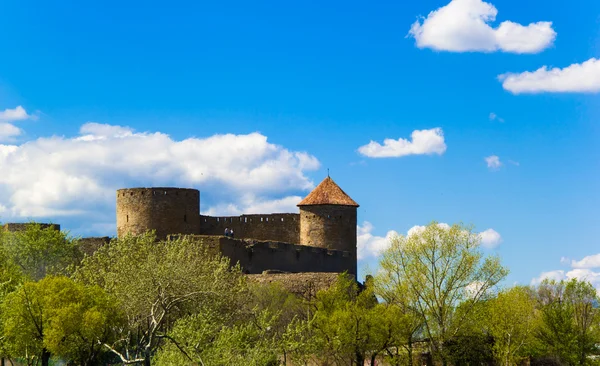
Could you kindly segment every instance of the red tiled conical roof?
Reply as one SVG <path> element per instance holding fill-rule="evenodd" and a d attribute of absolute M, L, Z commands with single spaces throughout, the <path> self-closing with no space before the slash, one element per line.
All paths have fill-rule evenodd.
<path fill-rule="evenodd" d="M 351 198 L 329 177 L 327 177 L 310 193 L 296 206 L 321 205 L 341 205 L 359 207 L 359 205 Z"/>

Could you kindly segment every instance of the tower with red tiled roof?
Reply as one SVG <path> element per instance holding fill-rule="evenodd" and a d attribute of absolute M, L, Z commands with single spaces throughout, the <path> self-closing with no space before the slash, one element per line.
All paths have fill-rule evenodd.
<path fill-rule="evenodd" d="M 357 209 L 359 205 L 351 198 L 328 176 L 307 196 L 297 205 L 300 210 L 300 244 L 330 249 L 347 251 L 354 259 L 354 267 L 347 270 L 351 274 L 356 275 L 357 231 Z"/>

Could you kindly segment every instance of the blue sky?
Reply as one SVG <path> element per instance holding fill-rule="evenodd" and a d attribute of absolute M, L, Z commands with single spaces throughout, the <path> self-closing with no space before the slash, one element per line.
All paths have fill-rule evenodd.
<path fill-rule="evenodd" d="M 498 253 L 511 271 L 507 282 L 529 283 L 543 274 L 559 278 L 572 276 L 585 277 L 600 285 L 600 246 L 600 172 L 600 62 L 600 2 L 586 0 L 576 2 L 495 0 L 427 0 L 416 2 L 200 2 L 106 1 L 92 5 L 74 2 L 5 1 L 0 4 L 0 112 L 0 186 L 0 221 L 51 220 L 79 235 L 114 235 L 114 189 L 127 186 L 171 185 L 200 188 L 203 213 L 232 214 L 251 211 L 288 211 L 330 172 L 334 180 L 361 205 L 358 212 L 363 254 L 359 268 L 376 267 L 376 254 L 389 231 L 403 232 L 431 221 L 473 224 L 478 232 L 491 229 L 500 235 L 485 252 Z M 382 149 L 385 138 L 398 141 Z M 424 132 L 413 141 L 413 131 Z M 373 141 L 371 150 L 359 149 Z"/>

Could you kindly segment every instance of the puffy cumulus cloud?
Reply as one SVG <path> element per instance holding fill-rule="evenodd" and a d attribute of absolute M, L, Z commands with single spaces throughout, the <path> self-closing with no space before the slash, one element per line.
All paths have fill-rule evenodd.
<path fill-rule="evenodd" d="M 244 214 L 279 213 L 294 213 L 298 211 L 297 204 L 304 198 L 299 196 L 290 196 L 277 199 L 266 199 L 254 196 L 255 195 L 244 195 L 236 202 L 228 202 L 213 206 L 207 210 L 202 212 L 204 215 L 215 215 L 234 216 Z"/>
<path fill-rule="evenodd" d="M 50 218 L 57 222 L 69 219 L 57 216 L 77 216 L 83 227 L 97 221 L 106 226 L 114 222 L 115 189 L 124 187 L 147 186 L 167 186 L 198 187 L 203 190 L 202 208 L 215 215 L 243 211 L 288 210 L 299 201 L 298 193 L 311 189 L 315 185 L 305 176 L 305 172 L 319 168 L 319 161 L 309 153 L 292 151 L 267 141 L 267 137 L 258 133 L 243 135 L 226 134 L 207 137 L 176 140 L 161 132 L 137 132 L 127 127 L 89 123 L 81 126 L 80 135 L 75 137 L 44 137 L 18 145 L 0 145 L 0 202 L 2 221 L 9 219 Z"/>
<path fill-rule="evenodd" d="M 389 247 L 390 241 L 394 236 L 399 234 L 395 231 L 388 231 L 385 237 L 373 235 L 372 232 L 374 228 L 372 224 L 365 221 L 362 226 L 357 226 L 357 257 L 359 260 L 371 257 L 379 256 L 383 251 Z"/>
<path fill-rule="evenodd" d="M 1 123 L 0 121 L 0 142 L 3 141 L 9 141 L 13 139 L 13 138 L 22 134 L 22 130 L 16 126 L 12 124 L 8 123 Z"/>
<path fill-rule="evenodd" d="M 416 21 L 411 27 L 409 33 L 416 41 L 417 48 L 429 48 L 442 51 L 461 52 L 473 51 L 488 52 L 500 51 L 514 53 L 537 53 L 552 45 L 556 35 L 551 22 L 539 22 L 523 25 L 509 21 L 502 22 L 496 29 L 489 24 L 495 21 L 498 11 L 492 4 L 479 0 L 452 0 L 449 4 L 429 13 L 427 17 Z"/>
<path fill-rule="evenodd" d="M 440 127 L 427 130 L 416 130 L 411 133 L 411 141 L 401 138 L 397 140 L 391 139 L 385 139 L 383 145 L 377 142 L 373 141 L 366 145 L 359 147 L 359 153 L 370 158 L 377 158 L 400 157 L 411 155 L 430 155 L 435 154 L 442 155 L 446 150 L 446 146 L 442 129 Z"/>
<path fill-rule="evenodd" d="M 501 235 L 498 232 L 491 228 L 479 233 L 475 233 L 480 241 L 481 246 L 485 248 L 492 249 L 498 246 L 502 241 Z M 417 225 L 410 228 L 407 233 L 407 236 L 411 237 L 410 236 L 422 233 L 426 228 L 426 226 L 421 226 Z M 444 223 L 437 223 L 438 227 L 447 230 L 451 228 L 450 224 Z"/>
<path fill-rule="evenodd" d="M 590 282 L 597 290 L 600 295 L 600 272 L 595 271 L 592 269 L 600 268 L 600 254 L 587 256 L 580 260 L 571 260 L 566 257 L 562 257 L 559 262 L 564 265 L 570 265 L 571 269 L 567 271 L 563 270 L 557 270 L 544 272 L 538 277 L 532 279 L 531 284 L 533 285 L 537 285 L 547 278 L 559 281 L 562 280 L 569 280 L 575 278 L 579 280 L 584 280 Z"/>
<path fill-rule="evenodd" d="M 544 272 L 538 277 L 531 280 L 531 285 L 539 285 L 543 280 L 547 279 L 559 281 L 562 280 L 566 280 L 577 279 L 583 281 L 587 281 L 591 283 L 596 289 L 600 293 L 600 272 L 595 272 L 589 269 L 573 269 L 569 271 L 559 270 Z"/>
<path fill-rule="evenodd" d="M 539 277 L 532 279 L 531 284 L 532 285 L 538 285 L 546 279 L 559 281 L 565 279 L 566 277 L 565 275 L 565 271 L 561 270 L 556 270 L 554 271 L 542 272 Z"/>
<path fill-rule="evenodd" d="M 426 226 L 423 226 L 415 225 L 408 230 L 407 235 L 409 237 L 413 235 L 419 234 L 423 232 L 426 228 Z M 446 223 L 438 223 L 437 225 L 438 227 L 446 230 L 450 229 L 450 225 Z"/>
<path fill-rule="evenodd" d="M 578 261 L 575 260 L 571 261 L 571 266 L 574 268 L 579 269 L 600 268 L 600 254 L 597 254 L 593 255 L 587 256 L 582 259 Z M 561 260 L 562 262 L 562 257 Z"/>
<path fill-rule="evenodd" d="M 80 132 L 81 136 L 76 139 L 87 141 L 95 140 L 99 139 L 116 138 L 120 138 L 132 136 L 134 131 L 131 128 L 127 127 L 113 125 L 103 124 L 93 122 L 89 122 L 80 127 Z"/>
<path fill-rule="evenodd" d="M 513 73 L 506 73 L 498 76 L 504 89 L 514 94 L 551 92 L 552 93 L 596 93 L 600 91 L 600 60 L 593 58 L 580 64 L 573 64 L 564 68 L 555 68 L 549 69 L 546 65 L 533 72 Z"/>
<path fill-rule="evenodd" d="M 502 241 L 501 235 L 496 231 L 490 228 L 478 234 L 480 238 L 482 246 L 491 249 L 497 247 Z"/>
<path fill-rule="evenodd" d="M 499 157 L 495 155 L 490 155 L 492 156 L 485 157 L 484 159 L 486 163 L 488 168 L 491 170 L 497 170 L 503 165 Z"/>
<path fill-rule="evenodd" d="M 33 117 L 27 113 L 25 109 L 21 106 L 17 106 L 16 108 L 12 109 L 9 108 L 4 110 L 5 111 L 0 111 L 0 121 L 5 122 L 9 122 L 29 119 Z"/>
<path fill-rule="evenodd" d="M 12 142 L 15 138 L 23 133 L 23 131 L 11 122 L 24 120 L 33 118 L 35 117 L 27 113 L 25 109 L 21 106 L 17 106 L 16 108 L 10 109 L 5 109 L 4 111 L 0 111 L 0 142 Z"/>

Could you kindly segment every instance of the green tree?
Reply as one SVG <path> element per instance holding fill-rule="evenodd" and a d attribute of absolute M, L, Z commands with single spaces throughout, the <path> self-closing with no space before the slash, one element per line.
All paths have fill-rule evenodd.
<path fill-rule="evenodd" d="M 494 340 L 493 353 L 499 364 L 507 366 L 518 364 L 520 360 L 528 355 L 529 347 L 533 344 L 537 321 L 535 302 L 535 298 L 528 287 L 517 286 L 501 292 L 487 304 L 487 327 Z"/>
<path fill-rule="evenodd" d="M 577 359 L 580 366 L 586 364 L 588 356 L 598 352 L 596 345 L 600 340 L 600 330 L 598 326 L 598 321 L 600 320 L 598 307 L 598 296 L 596 290 L 590 282 L 578 280 L 574 278 L 566 282 L 565 294 L 567 301 L 572 305 L 576 332 Z"/>
<path fill-rule="evenodd" d="M 542 354 L 549 356 L 572 365 L 578 364 L 583 365 L 588 362 L 588 356 L 597 353 L 596 345 L 600 340 L 598 325 L 598 311 L 597 307 L 598 299 L 596 291 L 589 282 L 572 279 L 568 281 L 558 281 L 545 279 L 538 287 L 537 292 L 538 304 L 542 321 L 537 333 L 537 336 L 541 343 Z"/>
<path fill-rule="evenodd" d="M 390 361 L 395 364 L 399 364 L 402 360 L 401 353 L 398 347 L 403 348 L 406 353 L 406 365 L 413 366 L 413 361 L 414 343 L 418 340 L 422 334 L 424 324 L 424 320 L 418 310 L 416 299 L 412 297 L 412 293 L 408 287 L 408 283 L 398 276 L 397 272 L 383 270 L 379 272 L 375 279 L 375 287 L 377 295 L 390 307 L 388 313 L 394 313 L 399 326 L 397 326 L 393 336 L 396 340 L 396 344 L 392 345 L 396 349 L 386 349 Z"/>
<path fill-rule="evenodd" d="M 27 227 L 22 231 L 4 233 L 2 242 L 6 254 L 9 261 L 18 267 L 26 278 L 32 281 L 39 281 L 47 275 L 67 275 L 81 259 L 81 255 L 74 239 L 68 236 L 66 232 L 53 229 L 52 227 L 42 228 L 40 224 L 32 223 L 25 226 Z"/>
<path fill-rule="evenodd" d="M 246 318 L 237 317 L 232 321 L 231 317 L 218 311 L 205 312 L 182 318 L 177 321 L 168 336 L 170 342 L 164 344 L 157 353 L 154 359 L 156 365 L 215 365 L 224 366 L 233 365 L 266 366 L 279 364 L 279 347 L 274 324 L 278 321 L 278 316 L 267 310 L 260 310 L 247 314 Z"/>
<path fill-rule="evenodd" d="M 99 285 L 115 298 L 127 319 L 127 323 L 125 327 L 115 329 L 118 341 L 113 343 L 103 343 L 105 347 L 119 357 L 124 364 L 141 363 L 150 365 L 153 354 L 168 337 L 169 332 L 176 321 L 186 316 L 208 312 L 218 309 L 226 314 L 233 312 L 238 306 L 240 297 L 248 290 L 239 267 L 231 268 L 227 259 L 219 257 L 213 253 L 200 241 L 189 240 L 184 238 L 168 242 L 157 242 L 154 234 L 150 233 L 139 237 L 129 236 L 115 240 L 96 251 L 93 256 L 85 258 L 75 277 L 85 283 Z"/>
<path fill-rule="evenodd" d="M 393 337 L 399 333 L 396 328 L 402 318 L 397 318 L 398 313 L 390 313 L 395 309 L 383 304 L 378 304 L 376 299 L 371 281 L 367 281 L 365 286 L 361 291 L 352 276 L 342 274 L 338 278 L 336 284 L 329 289 L 318 292 L 314 304 L 313 316 L 309 321 L 310 336 L 316 344 L 311 350 L 320 350 L 318 356 L 322 362 L 328 361 L 340 365 L 363 365 L 368 359 L 373 365 L 377 357 L 396 344 L 398 340 Z"/>
<path fill-rule="evenodd" d="M 576 331 L 574 319 L 574 310 L 571 304 L 566 297 L 564 280 L 559 282 L 546 279 L 537 287 L 537 295 L 538 305 L 540 312 L 541 323 L 537 330 L 536 335 L 540 342 L 542 354 L 558 360 L 561 362 L 572 365 L 576 363 Z"/>
<path fill-rule="evenodd" d="M 94 365 L 100 354 L 100 342 L 106 342 L 109 337 L 111 325 L 117 321 L 118 317 L 111 300 L 99 287 L 87 287 L 68 278 L 49 276 L 37 282 L 27 282 L 16 291 L 8 295 L 2 306 L 2 323 L 7 346 L 12 356 L 25 358 L 29 365 L 40 360 L 43 366 L 47 366 L 52 354 L 75 362 L 80 365 Z"/>
<path fill-rule="evenodd" d="M 500 263 L 497 257 L 484 258 L 479 249 L 481 239 L 469 228 L 456 224 L 449 227 L 433 222 L 423 229 L 408 236 L 397 236 L 392 238 L 389 248 L 384 251 L 380 264 L 383 276 L 393 282 L 390 287 L 406 288 L 415 305 L 416 310 L 423 320 L 425 334 L 428 338 L 431 349 L 435 355 L 441 359 L 444 366 L 449 361 L 443 345 L 459 333 L 474 306 L 484 298 L 491 288 L 504 278 L 508 272 Z M 462 312 L 457 312 L 458 304 L 462 304 Z"/>

